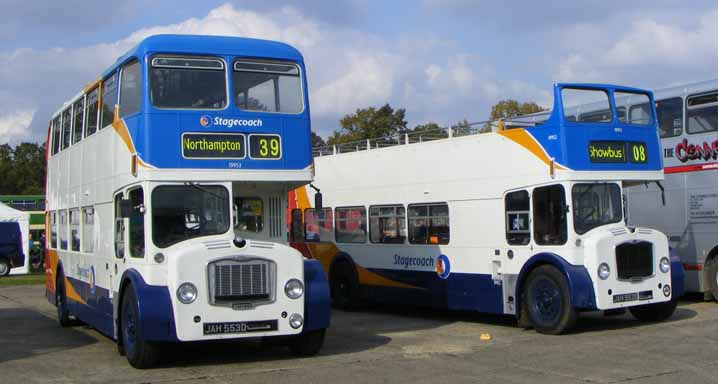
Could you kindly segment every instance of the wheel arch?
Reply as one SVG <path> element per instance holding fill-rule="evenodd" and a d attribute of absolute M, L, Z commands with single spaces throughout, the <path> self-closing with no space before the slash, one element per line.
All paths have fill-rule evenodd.
<path fill-rule="evenodd" d="M 115 320 L 115 338 L 121 345 L 121 320 L 122 302 L 127 289 L 131 286 L 135 291 L 135 296 L 137 303 L 138 317 L 142 323 L 143 336 L 146 340 L 161 341 L 178 341 L 175 325 L 171 296 L 167 286 L 156 286 L 148 285 L 136 269 L 128 269 L 122 274 L 117 299 L 117 314 Z"/>
<path fill-rule="evenodd" d="M 581 309 L 596 309 L 596 303 L 592 280 L 584 267 L 570 264 L 563 258 L 553 253 L 545 252 L 534 255 L 524 264 L 519 273 L 517 281 L 515 296 L 516 299 L 517 317 L 521 315 L 521 307 L 523 304 L 523 292 L 526 281 L 531 272 L 537 268 L 544 265 L 549 265 L 557 269 L 565 278 L 569 288 L 569 294 L 571 305 L 576 308 Z"/>

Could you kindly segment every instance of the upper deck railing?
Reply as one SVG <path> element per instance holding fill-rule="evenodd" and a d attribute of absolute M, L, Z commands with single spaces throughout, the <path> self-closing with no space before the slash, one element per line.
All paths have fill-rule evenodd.
<path fill-rule="evenodd" d="M 508 120 L 501 119 L 480 121 L 428 130 L 416 131 L 408 131 L 383 137 L 367 139 L 332 145 L 326 145 L 313 147 L 312 152 L 313 156 L 317 157 L 375 149 L 433 141 L 443 139 L 449 139 L 486 133 L 495 132 L 506 129 L 512 129 L 530 127 L 540 124 L 548 118 L 551 112 L 542 112 L 533 115 L 525 116 L 516 119 Z"/>

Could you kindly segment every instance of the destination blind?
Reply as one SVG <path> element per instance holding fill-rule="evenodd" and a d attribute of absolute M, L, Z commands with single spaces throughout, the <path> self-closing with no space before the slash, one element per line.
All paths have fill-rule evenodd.
<path fill-rule="evenodd" d="M 591 141 L 588 146 L 588 152 L 589 160 L 594 163 L 624 163 L 628 162 L 635 163 L 648 163 L 647 149 L 645 143 L 641 142 L 605 141 Z"/>

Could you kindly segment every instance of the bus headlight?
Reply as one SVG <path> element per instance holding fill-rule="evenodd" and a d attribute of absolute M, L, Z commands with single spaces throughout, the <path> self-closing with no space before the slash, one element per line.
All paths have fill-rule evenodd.
<path fill-rule="evenodd" d="M 302 282 L 297 279 L 290 279 L 285 285 L 284 289 L 287 296 L 292 299 L 296 299 L 300 298 L 303 294 L 304 288 Z"/>
<path fill-rule="evenodd" d="M 598 275 L 601 280 L 606 280 L 610 275 L 610 268 L 607 263 L 601 263 L 598 268 Z"/>
<path fill-rule="evenodd" d="M 303 319 L 301 315 L 297 313 L 295 313 L 290 316 L 289 321 L 290 326 L 294 329 L 296 329 L 300 328 L 303 324 Z"/>
<path fill-rule="evenodd" d="M 191 283 L 187 282 L 182 284 L 181 284 L 177 290 L 177 296 L 178 300 L 184 304 L 189 304 L 196 300 L 197 296 L 197 288 Z"/>
<path fill-rule="evenodd" d="M 662 273 L 668 273 L 670 270 L 670 261 L 668 258 L 664 257 L 662 258 L 661 258 L 659 266 Z"/>

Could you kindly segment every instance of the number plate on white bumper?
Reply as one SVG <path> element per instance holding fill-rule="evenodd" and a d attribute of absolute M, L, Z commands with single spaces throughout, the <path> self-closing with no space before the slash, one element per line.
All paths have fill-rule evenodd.
<path fill-rule="evenodd" d="M 204 335 L 230 334 L 245 333 L 261 332 L 274 331 L 278 330 L 278 320 L 267 320 L 263 321 L 232 322 L 210 323 L 203 323 L 203 331 Z"/>
<path fill-rule="evenodd" d="M 613 296 L 613 303 L 622 303 L 624 302 L 649 300 L 653 298 L 652 291 L 642 291 L 640 292 L 624 294 L 617 294 Z"/>

